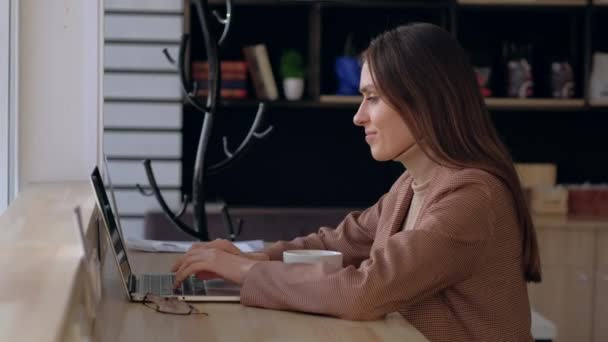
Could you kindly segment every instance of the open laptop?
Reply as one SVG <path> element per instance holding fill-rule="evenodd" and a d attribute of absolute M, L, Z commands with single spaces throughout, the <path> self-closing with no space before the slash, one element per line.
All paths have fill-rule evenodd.
<path fill-rule="evenodd" d="M 145 295 L 149 293 L 165 297 L 175 297 L 183 300 L 195 302 L 240 302 L 240 289 L 237 285 L 229 283 L 219 279 L 202 281 L 192 276 L 186 279 L 178 289 L 172 289 L 175 275 L 171 273 L 161 274 L 136 274 L 132 271 L 126 250 L 123 237 L 118 227 L 116 218 L 108 197 L 99 169 L 95 167 L 91 175 L 91 181 L 96 197 L 97 204 L 100 211 L 113 255 L 114 255 L 128 298 L 132 301 L 143 301 Z"/>

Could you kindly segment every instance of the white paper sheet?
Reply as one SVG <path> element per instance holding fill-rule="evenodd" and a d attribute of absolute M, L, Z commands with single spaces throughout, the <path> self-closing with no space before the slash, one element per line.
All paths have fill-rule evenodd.
<path fill-rule="evenodd" d="M 127 245 L 129 249 L 134 250 L 152 252 L 163 252 L 182 253 L 188 251 L 194 242 L 180 241 L 170 241 L 152 240 L 129 238 L 127 240 Z M 243 252 L 251 252 L 263 249 L 264 245 L 263 240 L 251 240 L 247 241 L 239 241 L 233 243 Z"/>

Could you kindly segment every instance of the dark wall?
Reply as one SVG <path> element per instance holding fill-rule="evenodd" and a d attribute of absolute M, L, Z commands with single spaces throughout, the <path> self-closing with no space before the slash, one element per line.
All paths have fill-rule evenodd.
<path fill-rule="evenodd" d="M 209 177 L 209 195 L 213 198 L 222 198 L 233 205 L 288 206 L 363 206 L 371 204 L 385 192 L 404 169 L 400 164 L 393 162 L 380 163 L 373 160 L 361 129 L 353 125 L 352 117 L 357 109 L 291 109 L 271 108 L 268 123 L 274 126 L 274 132 L 266 139 L 255 145 L 246 156 L 232 168 L 221 174 Z M 575 112 L 525 111 L 493 111 L 492 116 L 499 133 L 511 151 L 515 162 L 551 162 L 558 164 L 558 179 L 559 183 L 608 182 L 608 161 L 604 156 L 604 148 L 608 147 L 608 113 L 604 110 Z M 218 134 L 213 137 L 210 149 L 211 160 L 218 161 L 223 158 L 220 135 L 228 135 L 230 148 L 234 149 L 248 129 L 252 118 L 253 107 L 246 109 L 223 109 L 221 119 L 218 123 Z M 188 111 L 184 116 L 184 181 L 192 178 L 193 161 L 201 125 L 200 115 Z M 184 191 L 189 192 L 191 188 L 190 180 L 184 183 Z"/>
<path fill-rule="evenodd" d="M 370 204 L 386 191 L 403 170 L 401 165 L 393 162 L 379 163 L 372 159 L 362 130 L 352 124 L 353 110 L 303 109 L 278 109 L 269 109 L 269 123 L 275 128 L 268 138 L 255 145 L 243 159 L 224 173 L 209 178 L 209 194 L 211 198 L 219 197 L 234 205 L 289 206 L 364 206 Z M 220 133 L 229 136 L 229 145 L 234 149 L 248 129 L 252 119 L 253 107 L 248 110 L 225 110 L 223 118 L 218 124 L 218 134 L 212 138 L 210 149 L 210 159 L 216 161 L 223 159 Z M 198 139 L 201 124 L 199 115 L 186 113 L 184 125 L 186 131 L 184 136 Z M 193 156 L 196 148 L 196 139 L 184 141 L 184 156 Z M 184 180 L 192 178 L 193 158 L 184 158 Z M 189 182 L 184 184 L 184 189 L 189 192 L 192 186 Z"/>

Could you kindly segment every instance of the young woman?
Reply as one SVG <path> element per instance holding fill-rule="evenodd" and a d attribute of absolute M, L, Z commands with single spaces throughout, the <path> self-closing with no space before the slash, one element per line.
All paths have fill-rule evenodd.
<path fill-rule="evenodd" d="M 242 254 L 231 243 L 222 240 L 196 245 L 173 266 L 179 282 L 193 273 L 201 277 L 217 276 L 242 284 L 241 301 L 244 305 L 325 314 L 352 320 L 372 320 L 397 311 L 431 341 L 531 341 L 530 314 L 526 281 L 540 281 L 540 264 L 534 227 L 509 153 L 499 139 L 490 119 L 471 67 L 462 48 L 448 32 L 429 24 L 411 24 L 386 32 L 373 40 L 364 54 L 360 88 L 364 98 L 353 121 L 363 129 L 373 157 L 380 161 L 394 160 L 403 163 L 407 170 L 375 205 L 362 212 L 351 212 L 336 229 L 322 228 L 317 233 L 288 242 L 277 242 L 260 254 Z M 288 249 L 321 249 L 341 251 L 344 256 L 344 268 L 334 272 L 322 264 L 285 264 L 280 261 L 282 252 Z"/>

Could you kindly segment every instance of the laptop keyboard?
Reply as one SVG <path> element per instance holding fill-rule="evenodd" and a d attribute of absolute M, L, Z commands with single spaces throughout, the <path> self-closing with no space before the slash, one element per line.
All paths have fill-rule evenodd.
<path fill-rule="evenodd" d="M 204 281 L 192 276 L 183 281 L 181 287 L 174 290 L 173 287 L 175 276 L 170 274 L 161 274 L 157 275 L 153 274 L 145 274 L 140 277 L 141 287 L 140 293 L 151 293 L 158 294 L 162 296 L 175 295 L 183 295 L 188 296 L 205 295 L 206 293 Z"/>

